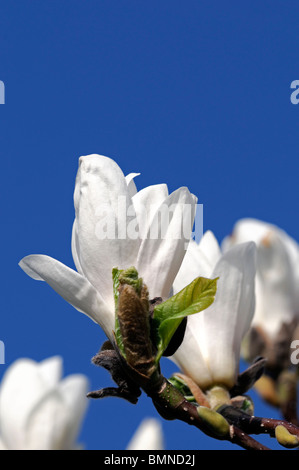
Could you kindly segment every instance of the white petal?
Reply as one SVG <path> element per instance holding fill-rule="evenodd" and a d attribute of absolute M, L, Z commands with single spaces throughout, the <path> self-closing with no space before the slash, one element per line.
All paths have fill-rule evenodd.
<path fill-rule="evenodd" d="M 26 437 L 26 424 L 30 413 L 32 409 L 47 392 L 49 388 L 48 384 L 43 379 L 37 363 L 28 359 L 20 359 L 11 365 L 4 374 L 1 385 L 0 394 L 0 417 L 2 438 L 5 444 L 8 449 L 24 449 Z"/>
<path fill-rule="evenodd" d="M 247 219 L 240 219 L 235 225 L 232 233 L 230 237 L 233 244 L 240 243 L 244 243 L 249 241 L 253 241 L 257 244 L 262 240 L 269 231 L 275 227 L 268 223 L 255 219 L 245 218 Z"/>
<path fill-rule="evenodd" d="M 201 349 L 205 336 L 204 321 L 203 312 L 199 312 L 198 314 L 190 315 L 187 319 L 187 327 L 185 333 L 183 342 L 174 355 L 170 359 L 177 364 L 184 374 L 188 376 L 203 389 L 209 387 L 213 382 L 213 378 L 208 362 Z"/>
<path fill-rule="evenodd" d="M 72 375 L 58 383 L 61 372 L 61 358 L 56 356 L 45 360 L 39 363 L 29 359 L 20 359 L 14 362 L 5 373 L 2 380 L 0 392 L 0 416 L 2 439 L 2 447 L 13 450 L 67 448 L 69 442 L 73 443 L 70 437 L 75 437 L 78 432 L 78 426 L 82 420 L 86 405 L 86 388 L 87 381 L 85 377 L 80 375 Z"/>
<path fill-rule="evenodd" d="M 271 337 L 275 337 L 284 322 L 291 322 L 297 312 L 295 300 L 296 296 L 296 285 L 290 257 L 286 246 L 275 232 L 271 232 L 259 245 L 258 249 L 257 280 L 257 303 L 254 323 L 262 326 L 265 332 Z"/>
<path fill-rule="evenodd" d="M 200 241 L 199 246 L 198 244 L 199 253 L 205 255 L 206 257 L 209 261 L 212 266 L 215 266 L 221 256 L 221 252 L 220 247 L 216 238 L 212 231 L 206 231 Z"/>
<path fill-rule="evenodd" d="M 78 234 L 77 223 L 76 218 L 73 223 L 72 232 L 71 243 L 71 247 L 72 255 L 77 271 L 81 274 L 83 274 L 83 272 L 79 257 L 79 245 Z"/>
<path fill-rule="evenodd" d="M 225 236 L 221 243 L 221 250 L 223 253 L 227 251 L 233 246 L 235 245 L 235 243 L 232 237 L 232 235 Z"/>
<path fill-rule="evenodd" d="M 131 199 L 137 192 L 136 186 L 134 180 L 135 177 L 140 175 L 140 173 L 130 173 L 125 177 L 129 192 Z"/>
<path fill-rule="evenodd" d="M 150 297 L 160 296 L 167 299 L 173 283 L 183 260 L 191 235 L 195 213 L 196 202 L 193 196 L 187 188 L 180 188 L 169 195 L 158 209 L 153 219 L 146 238 L 142 241 L 137 261 L 137 270 L 144 280 L 149 289 Z"/>
<path fill-rule="evenodd" d="M 181 266 L 178 273 L 174 281 L 173 288 L 174 293 L 178 292 L 193 281 L 196 277 L 205 277 L 209 278 L 212 272 L 214 266 L 206 256 L 199 250 L 199 246 L 194 240 L 190 240 L 187 251 L 184 258 Z"/>
<path fill-rule="evenodd" d="M 101 326 L 105 332 L 107 336 L 111 338 L 112 331 L 114 328 L 114 312 L 108 308 L 101 296 L 91 284 L 83 276 L 56 260 L 46 255 L 29 255 L 21 260 L 19 264 L 22 269 L 31 277 L 36 280 L 42 280 L 46 282 L 60 295 L 68 302 L 78 310 L 84 313 Z"/>
<path fill-rule="evenodd" d="M 0 436 L 0 450 L 9 450 L 6 446 L 4 442 Z"/>
<path fill-rule="evenodd" d="M 46 359 L 37 364 L 38 371 L 42 378 L 49 387 L 53 387 L 58 384 L 62 377 L 62 358 L 59 356 L 55 356 Z"/>
<path fill-rule="evenodd" d="M 183 343 L 174 355 L 174 359 L 184 372 L 192 378 L 201 388 L 205 389 L 216 384 L 223 384 L 229 387 L 233 386 L 238 370 L 241 340 L 248 329 L 253 316 L 254 308 L 255 249 L 255 245 L 251 243 L 236 246 L 221 257 L 210 277 L 214 279 L 219 276 L 215 301 L 210 307 L 203 311 L 189 317 Z"/>
<path fill-rule="evenodd" d="M 121 170 L 115 162 L 109 158 L 97 155 L 91 155 L 79 158 L 79 170 L 77 174 L 74 198 L 78 239 L 77 253 L 84 275 L 101 294 L 111 309 L 114 308 L 114 304 L 112 284 L 112 268 L 116 266 L 121 269 L 126 269 L 133 265 L 137 257 L 139 246 L 138 231 L 136 239 L 132 239 L 127 236 L 127 227 L 130 222 L 136 220 L 136 216 L 125 178 Z"/>
<path fill-rule="evenodd" d="M 293 299 L 294 307 L 293 314 L 299 317 L 299 289 L 296 288 L 299 284 L 299 246 L 297 242 L 284 231 L 280 230 L 279 232 L 276 232 L 284 246 L 289 258 L 290 266 L 288 273 L 288 277 L 292 278 L 292 282 L 295 286 L 293 294 Z"/>
<path fill-rule="evenodd" d="M 212 274 L 212 278 L 219 277 L 215 301 L 208 309 L 203 312 L 204 322 L 204 328 L 206 341 L 201 345 L 213 376 L 213 383 L 223 383 L 229 386 L 233 385 L 238 372 L 241 342 L 251 323 L 253 317 L 255 305 L 255 296 L 256 248 L 254 243 L 250 242 L 235 247 L 224 254 L 217 264 Z"/>
<path fill-rule="evenodd" d="M 288 323 L 293 316 L 299 316 L 299 290 L 295 287 L 299 282 L 299 244 L 283 230 L 275 225 L 255 219 L 241 219 L 235 224 L 232 236 L 226 238 L 223 243 L 225 247 L 231 246 L 234 244 L 252 240 L 256 242 L 258 247 L 258 256 L 257 279 L 256 289 L 257 293 L 257 301 L 254 322 L 260 324 L 266 332 L 272 336 L 276 334 L 281 325 L 282 315 Z M 279 276 L 280 282 L 277 278 L 275 288 L 273 284 L 273 277 L 275 270 Z M 260 264 L 265 264 L 267 258 L 268 267 L 259 268 Z M 268 272 L 266 276 L 260 271 L 262 269 Z M 259 258 L 263 258 L 260 263 Z M 269 277 L 269 287 L 267 279 Z"/>
<path fill-rule="evenodd" d="M 132 199 L 137 217 L 139 224 L 139 235 L 142 239 L 146 237 L 149 228 L 155 214 L 157 210 L 167 197 L 168 195 L 168 189 L 166 184 L 155 185 L 149 186 L 143 189 L 136 193 Z"/>
<path fill-rule="evenodd" d="M 65 441 L 70 430 L 69 428 L 68 411 L 61 395 L 58 390 L 54 389 L 45 394 L 37 404 L 32 409 L 26 424 L 26 431 L 25 450 L 70 450 L 65 447 Z"/>
<path fill-rule="evenodd" d="M 76 440 L 87 405 L 86 391 L 87 393 L 87 379 L 81 375 L 71 375 L 65 379 L 55 388 L 47 392 L 32 409 L 26 424 L 26 448 L 37 450 L 73 450 L 76 446 Z"/>
<path fill-rule="evenodd" d="M 126 450 L 164 450 L 163 434 L 162 429 L 161 422 L 153 418 L 148 418 L 144 419 L 136 431 L 128 445 Z"/>
<path fill-rule="evenodd" d="M 88 400 L 86 397 L 88 390 L 88 381 L 86 377 L 79 374 L 75 374 L 64 379 L 60 384 L 59 388 L 60 392 L 63 397 L 65 405 L 68 410 L 68 432 L 64 440 L 64 448 L 70 449 L 75 447 L 77 439 L 88 404 Z"/>

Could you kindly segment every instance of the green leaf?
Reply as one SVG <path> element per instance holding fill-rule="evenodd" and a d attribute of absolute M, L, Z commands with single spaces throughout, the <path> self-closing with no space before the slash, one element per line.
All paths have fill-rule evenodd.
<path fill-rule="evenodd" d="M 119 295 L 119 291 L 118 291 L 120 283 L 119 281 L 119 277 L 123 270 L 119 270 L 118 268 L 114 267 L 112 270 L 113 287 L 113 291 L 115 304 L 115 311 L 117 311 L 118 301 Z"/>
<path fill-rule="evenodd" d="M 189 401 L 190 402 L 195 402 L 196 404 L 196 401 L 187 385 L 186 385 L 182 379 L 174 375 L 169 378 L 168 379 L 169 382 L 178 390 L 184 395 L 185 399 Z"/>
<path fill-rule="evenodd" d="M 163 354 L 176 330 L 183 318 L 189 315 L 197 313 L 209 307 L 213 302 L 215 297 L 217 286 L 217 282 L 218 278 L 212 280 L 202 277 L 198 277 L 187 286 L 171 298 L 160 304 L 155 307 L 153 315 L 153 331 L 157 348 L 157 352 L 156 361 L 158 362 Z"/>

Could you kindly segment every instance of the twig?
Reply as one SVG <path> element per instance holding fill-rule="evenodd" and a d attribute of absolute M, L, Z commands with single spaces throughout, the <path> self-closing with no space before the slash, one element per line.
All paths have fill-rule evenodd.
<path fill-rule="evenodd" d="M 177 419 L 194 426 L 209 436 L 221 440 L 227 440 L 247 450 L 270 450 L 248 435 L 234 424 L 230 426 L 229 433 L 224 432 L 222 436 L 216 427 L 212 429 L 211 424 L 201 417 L 198 411 L 198 406 L 186 400 L 180 392 L 165 379 L 164 380 L 160 390 L 154 392 L 150 391 L 148 395 L 152 400 L 158 411 L 164 419 Z"/>
<path fill-rule="evenodd" d="M 275 437 L 275 430 L 277 426 L 282 426 L 288 430 L 290 434 L 295 435 L 299 440 L 299 428 L 295 425 L 284 420 L 251 416 L 229 405 L 225 405 L 217 409 L 218 414 L 219 413 L 227 419 L 229 423 L 236 425 L 249 434 L 267 434 L 272 437 Z"/>
<path fill-rule="evenodd" d="M 270 450 L 270 449 L 257 441 L 237 427 L 233 425 L 231 426 L 232 430 L 232 435 L 231 442 L 238 445 L 239 446 L 246 450 Z"/>

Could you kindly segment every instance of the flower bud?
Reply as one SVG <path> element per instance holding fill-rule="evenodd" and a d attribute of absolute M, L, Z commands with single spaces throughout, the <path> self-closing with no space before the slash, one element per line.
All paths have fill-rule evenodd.
<path fill-rule="evenodd" d="M 230 429 L 229 423 L 226 420 L 222 415 L 211 409 L 203 406 L 198 406 L 197 411 L 203 423 L 211 433 L 219 438 L 224 438 L 229 435 Z"/>
<path fill-rule="evenodd" d="M 117 308 L 117 315 L 125 358 L 129 366 L 139 373 L 149 378 L 156 370 L 150 332 L 149 306 L 148 293 L 147 287 L 142 283 L 142 279 L 138 278 L 138 274 L 134 267 L 119 274 L 119 292 Z"/>
<path fill-rule="evenodd" d="M 297 447 L 299 446 L 299 442 L 297 437 L 289 432 L 283 425 L 278 425 L 275 429 L 275 436 L 278 442 L 283 446 L 287 448 L 292 448 Z"/>

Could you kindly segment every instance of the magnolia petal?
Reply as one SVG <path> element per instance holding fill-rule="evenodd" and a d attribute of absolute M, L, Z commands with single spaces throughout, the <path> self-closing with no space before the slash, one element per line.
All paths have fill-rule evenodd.
<path fill-rule="evenodd" d="M 11 365 L 4 375 L 1 383 L 0 396 L 0 412 L 1 432 L 3 441 L 6 447 L 12 450 L 25 448 L 26 432 L 26 425 L 30 411 L 39 401 L 49 389 L 48 383 L 43 378 L 37 363 L 29 359 L 20 359 Z"/>
<path fill-rule="evenodd" d="M 161 423 L 157 419 L 151 418 L 147 418 L 142 421 L 129 443 L 126 450 L 164 450 L 164 441 L 163 436 L 162 427 Z"/>
<path fill-rule="evenodd" d="M 215 265 L 221 256 L 220 248 L 217 239 L 211 231 L 206 231 L 198 245 L 194 240 L 190 240 L 188 248 L 178 274 L 174 282 L 174 293 L 178 292 L 191 282 L 197 277 L 210 277 L 210 276 Z"/>
<path fill-rule="evenodd" d="M 225 384 L 229 387 L 233 386 L 238 372 L 241 342 L 251 323 L 254 314 L 255 302 L 254 290 L 255 286 L 256 260 L 256 248 L 254 243 L 241 244 L 231 249 L 223 255 L 215 267 L 211 277 L 219 277 L 215 299 L 214 303 L 203 313 L 204 328 L 206 341 L 201 344 L 201 348 L 205 357 L 208 358 L 209 367 L 213 375 L 213 382 Z"/>
<path fill-rule="evenodd" d="M 65 440 L 69 431 L 68 422 L 68 412 L 62 396 L 56 388 L 48 391 L 41 399 L 31 410 L 26 423 L 25 442 L 24 450 L 70 450 L 65 447 Z"/>
<path fill-rule="evenodd" d="M 77 437 L 79 424 L 82 420 L 86 405 L 87 379 L 83 376 L 74 374 L 61 381 L 62 364 L 60 356 L 55 356 L 38 363 L 30 359 L 20 359 L 13 363 L 5 373 L 2 380 L 0 392 L 0 413 L 2 440 L 1 448 L 12 450 L 42 449 L 47 450 L 75 448 L 75 442 L 71 439 Z"/>
<path fill-rule="evenodd" d="M 125 177 L 117 164 L 110 158 L 98 155 L 88 155 L 80 158 L 74 194 L 74 201 L 76 214 L 78 238 L 77 253 L 84 276 L 88 279 L 101 295 L 110 308 L 114 310 L 114 304 L 112 284 L 112 268 L 125 269 L 133 265 L 137 257 L 139 247 L 138 230 L 135 239 L 127 236 L 127 228 L 129 223 L 136 221 L 136 216 Z"/>
<path fill-rule="evenodd" d="M 63 366 L 63 362 L 61 356 L 55 356 L 46 359 L 37 364 L 37 369 L 43 380 L 47 383 L 49 387 L 53 387 L 57 385 L 62 378 Z"/>
<path fill-rule="evenodd" d="M 131 199 L 137 192 L 137 190 L 136 185 L 134 179 L 136 177 L 140 175 L 140 173 L 130 173 L 125 177 L 129 192 Z"/>
<path fill-rule="evenodd" d="M 201 347 L 205 338 L 205 326 L 203 320 L 203 311 L 188 317 L 186 329 L 183 342 L 174 355 L 170 359 L 177 364 L 177 365 L 184 374 L 188 376 L 204 390 L 212 384 L 213 377 L 209 365 L 207 358 L 203 354 Z"/>
<path fill-rule="evenodd" d="M 249 218 L 245 218 L 237 221 L 233 228 L 231 235 L 229 236 L 230 242 L 230 247 L 238 242 L 238 244 L 247 242 L 252 241 L 258 244 L 274 226 L 265 222 L 255 219 Z"/>
<path fill-rule="evenodd" d="M 59 391 L 63 397 L 64 403 L 68 410 L 68 432 L 64 439 L 64 448 L 71 449 L 75 447 L 79 432 L 88 404 L 88 400 L 86 397 L 89 385 L 87 378 L 80 374 L 74 374 L 64 379 L 59 385 Z"/>
<path fill-rule="evenodd" d="M 173 288 L 174 293 L 177 293 L 193 281 L 196 277 L 205 277 L 209 278 L 212 272 L 214 265 L 210 261 L 205 255 L 205 253 L 200 252 L 198 245 L 194 240 L 190 240 L 187 251 L 184 258 L 178 273 L 174 281 Z"/>
<path fill-rule="evenodd" d="M 87 405 L 87 400 L 86 396 L 88 383 L 85 377 L 79 374 L 69 376 L 58 384 L 58 386 L 48 392 L 40 400 L 31 411 L 27 421 L 26 430 L 26 448 L 38 450 L 70 450 L 76 447 L 75 441 L 78 435 L 79 430 Z"/>
<path fill-rule="evenodd" d="M 71 243 L 71 247 L 72 255 L 75 266 L 77 270 L 80 274 L 83 274 L 83 272 L 79 257 L 79 245 L 78 234 L 77 223 L 76 218 L 73 223 L 72 232 Z"/>
<path fill-rule="evenodd" d="M 136 193 L 132 199 L 137 217 L 139 225 L 139 237 L 142 239 L 146 237 L 154 216 L 157 210 L 168 196 L 168 189 L 166 184 L 155 185 L 149 186 L 143 189 Z"/>
<path fill-rule="evenodd" d="M 0 450 L 8 450 L 4 442 L 0 436 Z"/>
<path fill-rule="evenodd" d="M 198 248 L 200 255 L 202 254 L 206 256 L 212 266 L 215 266 L 221 256 L 221 250 L 217 240 L 215 236 L 212 231 L 209 230 L 204 233 L 198 245 Z"/>
<path fill-rule="evenodd" d="M 150 297 L 158 297 L 167 298 L 170 292 L 174 280 L 177 274 L 182 262 L 191 236 L 195 213 L 196 200 L 186 187 L 182 187 L 170 194 L 159 207 L 153 219 L 146 238 L 142 240 L 140 249 L 137 260 L 137 269 L 140 275 L 144 280 L 149 289 Z"/>
<path fill-rule="evenodd" d="M 235 245 L 234 241 L 233 243 L 232 235 L 227 235 L 229 236 L 225 236 L 221 243 L 221 249 L 222 253 L 224 253 L 229 250 L 229 249 Z"/>
<path fill-rule="evenodd" d="M 292 277 L 292 282 L 295 286 L 293 293 L 293 316 L 299 317 L 299 290 L 297 287 L 299 284 L 299 246 L 296 240 L 291 237 L 284 231 L 280 230 L 277 234 L 284 245 L 286 252 L 287 250 L 290 266 L 288 273 L 288 278 Z"/>
<path fill-rule="evenodd" d="M 256 243 L 258 248 L 257 257 L 258 262 L 257 267 L 256 292 L 256 310 L 254 319 L 254 323 L 260 325 L 271 336 L 275 335 L 279 329 L 283 321 L 289 321 L 295 317 L 299 318 L 299 291 L 296 287 L 299 282 L 299 244 L 283 230 L 275 225 L 255 219 L 241 219 L 235 224 L 233 232 L 231 236 L 226 238 L 223 243 L 226 248 L 235 244 L 247 241 L 252 240 Z M 273 280 L 274 276 L 278 277 L 274 287 Z"/>
<path fill-rule="evenodd" d="M 225 243 L 228 247 L 238 243 L 243 243 L 251 241 L 255 242 L 258 245 L 264 241 L 267 237 L 273 233 L 278 236 L 285 245 L 286 248 L 289 253 L 291 259 L 298 260 L 299 244 L 283 230 L 277 226 L 273 224 L 256 219 L 250 218 L 239 219 L 234 226 L 232 234 L 224 239 Z"/>
<path fill-rule="evenodd" d="M 257 303 L 254 323 L 262 326 L 264 330 L 270 337 L 274 337 L 279 331 L 283 323 L 291 322 L 297 312 L 295 300 L 296 296 L 296 285 L 290 257 L 286 246 L 276 233 L 272 232 L 258 245 L 257 258 L 258 262 L 257 269 L 258 274 L 257 279 Z"/>
<path fill-rule="evenodd" d="M 114 328 L 114 312 L 110 310 L 100 295 L 87 279 L 80 274 L 56 260 L 46 255 L 29 255 L 21 260 L 19 264 L 22 269 L 33 279 L 47 282 L 53 289 L 75 308 L 88 316 L 102 327 L 107 336 L 111 338 L 112 331 Z"/>
<path fill-rule="evenodd" d="M 221 257 L 211 274 L 211 278 L 219 277 L 215 299 L 214 303 L 204 311 L 189 317 L 183 343 L 174 355 L 174 361 L 179 365 L 186 375 L 190 376 L 201 388 L 205 389 L 216 384 L 222 384 L 232 388 L 238 369 L 241 340 L 248 329 L 254 313 L 255 243 L 246 243 L 238 246 L 230 250 Z"/>

